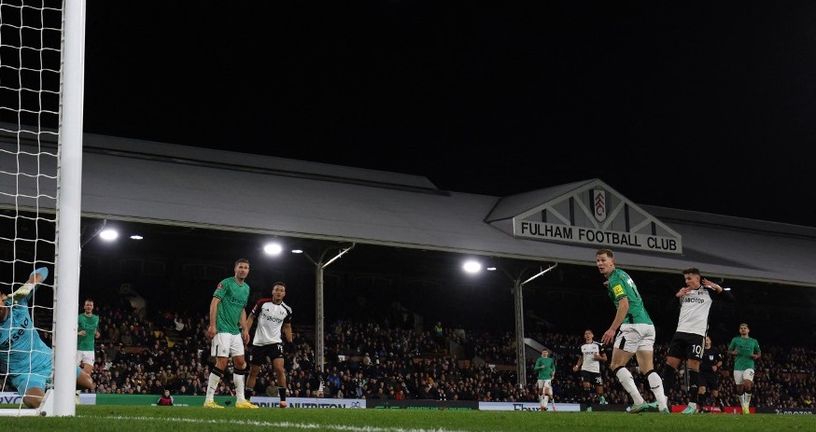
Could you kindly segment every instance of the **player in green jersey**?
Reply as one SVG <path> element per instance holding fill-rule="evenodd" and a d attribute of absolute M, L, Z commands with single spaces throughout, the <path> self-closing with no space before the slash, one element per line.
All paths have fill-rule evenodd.
<path fill-rule="evenodd" d="M 242 258 L 236 261 L 234 267 L 234 276 L 223 280 L 218 284 L 212 298 L 209 311 L 209 326 L 206 335 L 212 340 L 211 355 L 216 358 L 216 362 L 209 376 L 204 408 L 224 408 L 214 402 L 214 392 L 225 372 L 230 356 L 234 366 L 233 377 L 237 400 L 235 404 L 236 408 L 259 408 L 245 399 L 244 379 L 247 369 L 244 354 L 244 346 L 249 342 L 249 331 L 245 307 L 249 296 L 250 286 L 244 281 L 248 275 L 250 266 L 248 260 Z"/>
<path fill-rule="evenodd" d="M 99 316 L 93 314 L 94 304 L 94 300 L 88 297 L 84 302 L 83 308 L 84 312 L 78 316 L 78 328 L 77 365 L 90 375 L 93 370 L 93 366 L 95 362 L 95 339 L 101 337 L 98 330 L 99 324 Z"/>
<path fill-rule="evenodd" d="M 534 371 L 538 374 L 537 384 L 537 388 L 539 392 L 541 411 L 547 411 L 547 409 L 549 398 L 553 396 L 551 382 L 555 373 L 555 364 L 554 359 L 550 357 L 550 353 L 548 349 L 544 348 L 541 353 L 534 366 Z"/>
<path fill-rule="evenodd" d="M 634 400 L 629 412 L 638 413 L 649 407 L 638 390 L 631 373 L 625 366 L 633 356 L 636 356 L 639 368 L 647 379 L 656 401 L 660 412 L 668 413 L 667 399 L 664 393 L 662 379 L 654 369 L 653 358 L 653 348 L 655 337 L 655 329 L 650 317 L 643 304 L 641 297 L 633 280 L 626 272 L 616 268 L 613 251 L 606 249 L 601 249 L 596 252 L 596 267 L 605 278 L 609 296 L 617 310 L 612 323 L 603 335 L 601 340 L 604 345 L 614 342 L 610 366 L 623 387 Z"/>
<path fill-rule="evenodd" d="M 750 414 L 750 403 L 752 395 L 752 390 L 755 372 L 754 370 L 755 360 L 760 358 L 761 352 L 758 341 L 756 339 L 749 337 L 750 328 L 747 323 L 740 323 L 739 328 L 740 336 L 735 337 L 731 340 L 728 350 L 730 354 L 735 356 L 733 374 L 743 414 Z"/>

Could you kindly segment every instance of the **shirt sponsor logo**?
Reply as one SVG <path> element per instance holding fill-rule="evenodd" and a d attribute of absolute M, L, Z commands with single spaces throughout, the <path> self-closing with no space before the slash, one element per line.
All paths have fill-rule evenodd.
<path fill-rule="evenodd" d="M 10 346 L 17 342 L 26 332 L 30 325 L 30 319 L 27 317 L 25 317 L 20 327 L 10 327 L 9 332 L 9 338 L 0 343 L 0 347 L 3 350 L 8 351 Z"/>
<path fill-rule="evenodd" d="M 242 301 L 242 300 L 235 297 L 227 297 L 222 300 L 222 301 L 227 302 L 233 305 L 239 306 L 243 306 L 246 304 L 246 300 Z"/>
<path fill-rule="evenodd" d="M 697 297 L 686 297 L 683 299 L 683 303 L 697 303 L 701 304 L 705 303 L 705 299 Z"/>

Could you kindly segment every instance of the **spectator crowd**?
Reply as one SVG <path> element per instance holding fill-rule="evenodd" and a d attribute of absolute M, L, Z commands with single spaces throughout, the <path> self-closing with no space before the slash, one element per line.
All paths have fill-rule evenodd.
<path fill-rule="evenodd" d="M 285 348 L 288 394 L 292 397 L 509 401 L 537 401 L 532 365 L 536 358 L 528 358 L 526 387 L 516 385 L 514 334 L 505 332 L 496 334 L 444 328 L 440 322 L 426 330 L 382 323 L 339 321 L 325 327 L 326 367 L 323 373 L 316 367 L 311 331 L 300 332 L 296 325 L 294 342 Z M 100 331 L 93 374 L 98 393 L 136 394 L 161 394 L 167 388 L 177 395 L 204 395 L 211 367 L 206 317 L 164 313 L 153 319 L 146 319 L 122 309 L 99 306 Z M 816 350 L 812 347 L 779 347 L 763 345 L 763 356 L 757 361 L 754 397 L 755 405 L 782 408 L 810 408 L 813 404 L 813 392 L 816 387 Z M 580 353 L 581 334 L 549 333 L 534 335 L 534 339 L 553 350 L 557 367 L 553 385 L 555 397 L 562 402 L 626 404 L 629 398 L 606 367 L 602 367 L 604 392 L 583 390 L 579 375 L 571 371 Z M 724 355 L 719 398 L 708 402 L 721 406 L 737 404 L 731 372 L 732 357 Z M 271 364 L 264 365 L 252 391 L 257 395 L 278 396 Z M 687 394 L 684 388 L 669 390 L 672 403 L 686 403 Z M 229 379 L 223 379 L 215 394 L 231 394 L 234 390 Z M 668 346 L 656 344 L 655 361 L 662 362 Z M 640 380 L 641 394 L 650 395 L 645 381 Z M 727 353 L 726 346 L 720 345 L 720 352 Z"/>

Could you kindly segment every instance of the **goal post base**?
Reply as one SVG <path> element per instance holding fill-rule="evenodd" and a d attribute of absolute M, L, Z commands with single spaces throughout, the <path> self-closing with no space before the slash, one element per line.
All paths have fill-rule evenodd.
<path fill-rule="evenodd" d="M 4 408 L 0 410 L 0 417 L 8 417 L 15 416 L 19 417 L 28 416 L 41 416 L 37 409 L 22 409 Z"/>

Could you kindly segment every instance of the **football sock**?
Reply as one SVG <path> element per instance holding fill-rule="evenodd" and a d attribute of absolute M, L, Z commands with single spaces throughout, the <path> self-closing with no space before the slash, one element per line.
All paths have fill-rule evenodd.
<path fill-rule="evenodd" d="M 623 387 L 632 398 L 635 405 L 640 405 L 644 403 L 644 400 L 637 389 L 632 375 L 626 367 L 621 366 L 615 370 L 615 374 L 619 381 Z"/>
<path fill-rule="evenodd" d="M 284 387 L 279 387 L 279 396 L 281 401 L 285 401 L 286 399 L 287 393 L 287 389 Z"/>
<path fill-rule="evenodd" d="M 676 383 L 676 379 L 677 369 L 668 364 L 664 364 L 662 368 L 661 374 L 664 388 L 670 390 L 670 391 L 674 389 Z"/>
<path fill-rule="evenodd" d="M 651 390 L 654 395 L 657 402 L 662 405 L 666 402 L 666 397 L 664 392 L 663 381 L 660 376 L 656 371 L 652 370 L 648 372 L 647 371 L 646 376 Z"/>
<path fill-rule="evenodd" d="M 233 381 L 235 385 L 235 389 L 237 400 L 240 401 L 245 400 L 245 377 L 246 369 L 241 369 L 235 368 L 233 375 Z"/>
<path fill-rule="evenodd" d="M 215 391 L 222 377 L 223 377 L 224 371 L 217 368 L 213 367 L 208 379 L 208 383 L 205 401 L 213 401 Z"/>
<path fill-rule="evenodd" d="M 695 402 L 699 402 L 700 400 L 698 393 L 698 386 L 699 372 L 695 370 L 688 369 L 689 379 L 689 388 L 688 386 L 689 401 Z"/>

